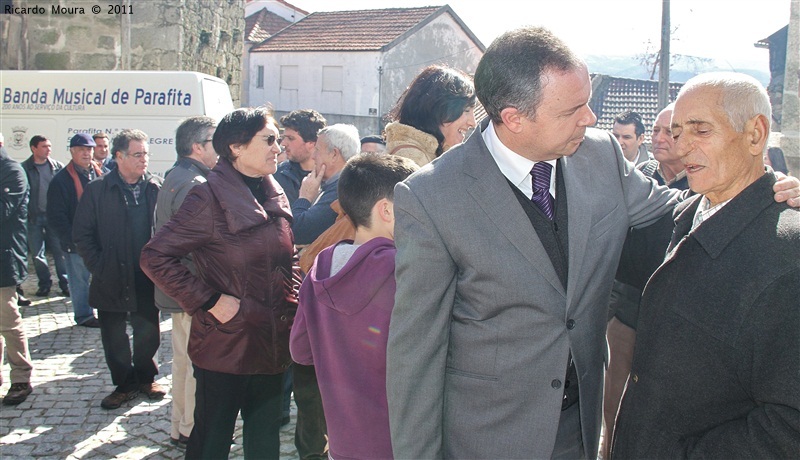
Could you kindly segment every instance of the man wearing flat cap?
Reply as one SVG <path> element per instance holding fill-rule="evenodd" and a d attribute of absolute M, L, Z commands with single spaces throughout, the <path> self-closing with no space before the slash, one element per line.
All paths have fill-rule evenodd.
<path fill-rule="evenodd" d="M 360 153 L 370 153 L 381 154 L 385 152 L 386 147 L 386 143 L 384 139 L 380 136 L 374 135 L 367 135 L 369 136 L 362 137 L 360 141 L 361 145 Z"/>
<path fill-rule="evenodd" d="M 101 169 L 93 159 L 93 150 L 97 143 L 88 134 L 80 133 L 72 137 L 70 144 L 71 161 L 55 175 L 48 190 L 47 211 L 48 221 L 58 238 L 65 257 L 66 267 L 71 295 L 75 322 L 80 326 L 98 329 L 99 323 L 88 300 L 90 274 L 76 250 L 72 238 L 73 218 L 85 186 L 92 180 L 102 175 Z"/>

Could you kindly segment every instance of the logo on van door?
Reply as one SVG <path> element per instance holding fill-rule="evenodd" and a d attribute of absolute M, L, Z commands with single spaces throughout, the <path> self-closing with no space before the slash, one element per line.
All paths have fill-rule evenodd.
<path fill-rule="evenodd" d="M 10 147 L 15 150 L 21 150 L 26 148 L 28 143 L 27 136 L 26 134 L 28 129 L 27 127 L 17 126 L 12 127 L 12 141 Z"/>

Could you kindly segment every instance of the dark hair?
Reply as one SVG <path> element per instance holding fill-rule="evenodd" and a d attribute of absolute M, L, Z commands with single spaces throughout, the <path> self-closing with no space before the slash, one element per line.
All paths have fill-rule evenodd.
<path fill-rule="evenodd" d="M 445 138 L 440 129 L 442 124 L 452 122 L 462 116 L 466 108 L 475 105 L 476 99 L 474 86 L 469 76 L 458 70 L 442 66 L 429 66 L 416 76 L 409 86 L 401 96 L 388 116 L 393 120 L 432 135 L 437 139 L 439 145 L 436 151 L 436 156 L 441 155 Z"/>
<path fill-rule="evenodd" d="M 33 136 L 32 136 L 29 143 L 29 147 L 34 148 L 34 147 L 38 147 L 39 142 L 44 142 L 48 140 L 47 138 L 41 135 L 35 135 Z"/>
<path fill-rule="evenodd" d="M 529 118 L 533 118 L 542 98 L 542 74 L 551 70 L 566 72 L 579 68 L 584 64 L 568 47 L 565 43 L 545 28 L 537 27 L 526 27 L 506 32 L 495 40 L 488 48 L 478 64 L 474 77 L 477 96 L 492 121 L 501 124 L 501 111 L 509 107 L 515 108 Z"/>
<path fill-rule="evenodd" d="M 232 163 L 234 159 L 234 156 L 230 146 L 238 144 L 243 145 L 248 144 L 258 132 L 262 130 L 269 122 L 274 121 L 271 108 L 267 106 L 253 108 L 240 108 L 224 116 L 218 125 L 213 136 L 213 146 L 218 155 Z"/>
<path fill-rule="evenodd" d="M 370 153 L 363 153 L 355 156 L 347 162 L 341 173 L 338 183 L 338 199 L 343 210 L 348 216 L 356 227 L 370 228 L 371 222 L 371 211 L 376 202 L 383 198 L 393 200 L 393 192 L 396 184 L 404 180 L 412 173 L 418 169 L 417 165 L 410 159 L 394 155 L 381 155 Z"/>
<path fill-rule="evenodd" d="M 196 116 L 185 119 L 176 130 L 175 139 L 175 146 L 178 157 L 185 157 L 191 155 L 192 151 L 192 146 L 196 143 L 201 144 L 206 140 L 205 136 L 207 135 L 209 130 L 213 130 L 217 124 L 214 119 L 206 116 Z"/>
<path fill-rule="evenodd" d="M 299 110 L 295 110 L 280 118 L 280 122 L 283 128 L 287 128 L 295 130 L 305 142 L 316 142 L 318 131 L 327 126 L 326 120 L 321 114 L 314 110 L 310 109 L 303 109 Z"/>
<path fill-rule="evenodd" d="M 768 147 L 768 157 L 772 166 L 773 170 L 781 172 L 788 175 L 788 167 L 784 155 L 783 150 L 779 147 Z"/>
<path fill-rule="evenodd" d="M 95 140 L 99 138 L 103 138 L 107 139 L 110 137 L 104 132 L 99 132 L 94 134 L 93 133 L 92 138 Z"/>
<path fill-rule="evenodd" d="M 117 152 L 128 153 L 130 141 L 134 140 L 142 142 L 148 142 L 148 136 L 143 131 L 136 129 L 126 129 L 116 134 L 112 141 L 112 149 L 111 147 L 112 156 L 117 156 Z"/>
<path fill-rule="evenodd" d="M 634 124 L 636 137 L 638 138 L 644 134 L 645 130 L 641 115 L 639 113 L 632 111 L 626 111 L 617 115 L 614 119 L 615 123 L 623 125 L 627 125 Z"/>

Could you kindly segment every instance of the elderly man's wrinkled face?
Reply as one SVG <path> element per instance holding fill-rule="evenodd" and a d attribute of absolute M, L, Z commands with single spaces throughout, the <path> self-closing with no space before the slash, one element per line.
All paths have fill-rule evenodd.
<path fill-rule="evenodd" d="M 77 165 L 84 169 L 90 168 L 89 167 L 93 158 L 93 147 L 87 146 L 76 146 L 70 148 L 71 157 L 73 162 Z"/>
<path fill-rule="evenodd" d="M 652 149 L 655 159 L 662 163 L 672 163 L 679 159 L 674 148 L 674 140 L 672 136 L 671 125 L 672 110 L 668 109 L 664 109 L 657 117 L 653 126 L 651 139 L 652 145 Z"/>
<path fill-rule="evenodd" d="M 721 104 L 721 90 L 711 87 L 698 87 L 680 95 L 676 102 L 672 119 L 672 129 L 676 149 L 686 170 L 690 188 L 695 192 L 706 196 L 715 205 L 731 199 L 755 180 L 753 176 L 758 173 L 757 165 L 761 165 L 761 174 L 763 174 L 763 162 L 760 150 L 754 156 L 747 127 L 741 134 L 735 130 Z M 754 120 L 749 120 L 748 127 L 752 124 Z"/>
<path fill-rule="evenodd" d="M 371 142 L 367 142 L 362 144 L 361 145 L 361 153 L 368 153 L 379 154 L 385 152 L 385 145 L 377 143 Z"/>

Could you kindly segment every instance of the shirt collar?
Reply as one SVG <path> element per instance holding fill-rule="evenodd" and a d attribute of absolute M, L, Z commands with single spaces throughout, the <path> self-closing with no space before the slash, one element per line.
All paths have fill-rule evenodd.
<path fill-rule="evenodd" d="M 536 163 L 516 153 L 503 144 L 495 131 L 493 122 L 489 122 L 487 127 L 481 134 L 487 147 L 498 167 L 505 177 L 530 199 L 533 195 L 533 191 L 530 173 Z M 550 185 L 550 193 L 554 198 L 556 193 L 555 185 L 556 165 L 558 160 L 549 160 L 545 162 L 552 165 Z"/>
<path fill-rule="evenodd" d="M 692 224 L 692 231 L 719 211 L 727 204 L 731 201 L 730 199 L 711 207 L 710 200 L 704 196 L 703 196 L 700 201 L 695 213 Z"/>
<path fill-rule="evenodd" d="M 326 180 L 321 182 L 321 186 L 326 186 L 324 185 L 329 184 L 338 180 L 341 173 L 341 171 L 338 172 L 330 177 L 330 178 Z"/>

